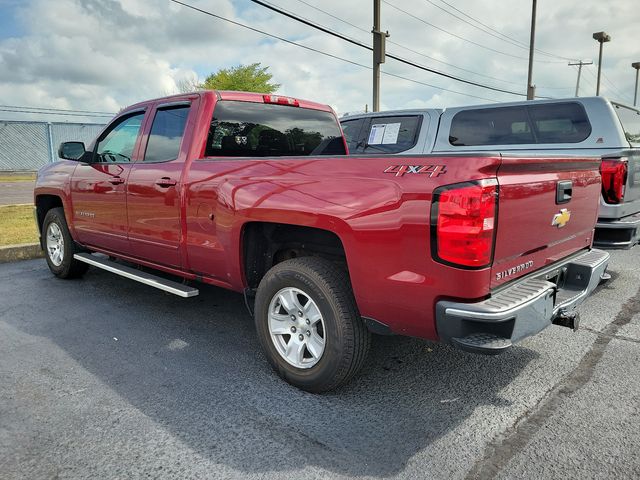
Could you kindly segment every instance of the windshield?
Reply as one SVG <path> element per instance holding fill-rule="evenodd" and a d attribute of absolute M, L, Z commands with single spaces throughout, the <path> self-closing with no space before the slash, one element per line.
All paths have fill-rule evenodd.
<path fill-rule="evenodd" d="M 255 157 L 325 155 L 346 155 L 344 141 L 337 121 L 334 115 L 329 112 L 282 105 L 234 101 L 219 101 L 216 105 L 212 119 L 205 152 L 205 156 L 232 156 Z"/>

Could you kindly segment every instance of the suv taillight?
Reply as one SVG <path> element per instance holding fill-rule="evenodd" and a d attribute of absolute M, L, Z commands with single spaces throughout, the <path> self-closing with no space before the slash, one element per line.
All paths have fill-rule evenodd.
<path fill-rule="evenodd" d="M 435 191 L 431 214 L 431 246 L 434 259 L 442 263 L 469 268 L 482 268 L 490 265 L 492 261 L 494 245 L 494 231 L 497 213 L 498 188 L 496 180 L 483 180 L 478 182 L 468 182 L 442 187 Z"/>
<path fill-rule="evenodd" d="M 600 170 L 602 182 L 602 195 L 605 202 L 609 204 L 618 204 L 622 202 L 627 178 L 627 158 L 620 158 L 618 159 L 602 159 Z"/>

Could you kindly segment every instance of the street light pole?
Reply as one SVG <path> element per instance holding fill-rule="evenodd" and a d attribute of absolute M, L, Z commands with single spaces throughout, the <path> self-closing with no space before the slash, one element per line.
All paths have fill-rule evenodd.
<path fill-rule="evenodd" d="M 592 60 L 581 60 L 577 62 L 569 62 L 568 65 L 571 66 L 579 66 L 578 71 L 576 87 L 575 93 L 575 97 L 579 97 L 579 90 L 581 74 L 582 66 L 585 65 L 591 65 L 593 64 Z"/>
<path fill-rule="evenodd" d="M 534 50 L 535 38 L 536 16 L 537 0 L 532 0 L 532 7 L 531 28 L 530 35 L 529 58 L 528 70 L 527 91 L 527 100 L 534 100 L 535 96 L 535 87 L 532 83 Z"/>
<path fill-rule="evenodd" d="M 635 87 L 634 92 L 634 101 L 633 105 L 636 106 L 637 102 L 638 90 L 638 85 L 640 66 L 640 62 L 634 62 L 636 63 L 632 63 L 632 67 L 636 70 Z"/>
<path fill-rule="evenodd" d="M 373 111 L 376 112 L 380 110 L 380 65 L 385 62 L 385 43 L 386 39 L 389 35 L 388 32 L 384 32 L 380 31 L 380 22 L 381 0 L 373 0 L 373 9 L 374 7 L 373 19 L 374 23 L 372 31 L 373 37 Z"/>
<path fill-rule="evenodd" d="M 599 42 L 599 53 L 598 68 L 597 77 L 596 96 L 600 95 L 601 70 L 602 63 L 603 45 L 606 42 L 608 42 L 612 39 L 609 35 L 602 31 L 603 32 L 599 32 L 593 33 L 593 39 Z"/>

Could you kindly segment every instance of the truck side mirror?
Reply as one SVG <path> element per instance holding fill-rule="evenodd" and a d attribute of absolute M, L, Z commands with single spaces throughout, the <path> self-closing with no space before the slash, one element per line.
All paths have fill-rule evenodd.
<path fill-rule="evenodd" d="M 85 152 L 85 146 L 83 142 L 70 141 L 61 143 L 58 150 L 58 156 L 64 159 L 78 161 L 84 156 Z"/>

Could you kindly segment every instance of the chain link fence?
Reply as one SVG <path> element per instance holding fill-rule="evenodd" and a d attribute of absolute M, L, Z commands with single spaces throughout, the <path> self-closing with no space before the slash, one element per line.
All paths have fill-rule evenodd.
<path fill-rule="evenodd" d="M 35 171 L 44 165 L 58 160 L 57 151 L 60 143 L 66 141 L 82 141 L 87 145 L 95 139 L 104 126 L 100 124 L 18 121 L 0 120 L 0 171 Z"/>

